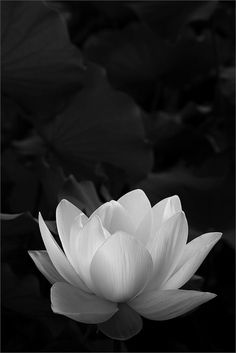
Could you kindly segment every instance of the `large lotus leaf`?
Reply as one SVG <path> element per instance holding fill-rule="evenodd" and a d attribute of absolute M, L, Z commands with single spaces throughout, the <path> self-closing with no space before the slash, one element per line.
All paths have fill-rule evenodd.
<path fill-rule="evenodd" d="M 93 60 L 106 67 L 107 70 L 110 77 L 115 79 L 119 86 L 123 82 L 138 82 L 152 79 L 157 75 L 164 74 L 168 68 L 168 62 L 166 62 L 166 57 L 170 55 L 171 46 L 167 44 L 164 40 L 153 34 L 151 30 L 145 26 L 136 23 L 127 26 L 120 30 L 105 30 L 89 37 L 84 46 L 85 52 L 89 59 Z"/>
<path fill-rule="evenodd" d="M 64 166 L 67 165 L 69 172 L 75 174 L 80 165 L 100 163 L 105 162 L 125 170 L 128 176 L 140 178 L 148 172 L 152 166 L 152 151 L 145 137 L 141 111 L 131 98 L 125 94 L 112 89 L 107 80 L 103 70 L 94 66 L 89 73 L 91 76 L 87 78 L 85 88 L 74 96 L 67 108 L 57 118 L 51 125 L 46 127 L 42 133 L 48 144 Z"/>
<path fill-rule="evenodd" d="M 185 25 L 190 22 L 194 20 L 199 20 L 201 21 L 206 20 L 210 17 L 217 7 L 218 1 L 217 0 L 213 1 L 168 1 L 146 2 L 141 1 L 131 3 L 127 5 L 136 13 L 139 18 L 145 22 L 155 31 L 160 35 L 165 38 L 172 39 L 176 38 Z"/>
<path fill-rule="evenodd" d="M 53 110 L 59 110 L 66 98 L 80 87 L 84 71 L 81 54 L 79 50 L 71 44 L 65 23 L 62 20 L 59 15 L 40 1 L 2 1 L 2 85 L 3 93 L 13 98 L 29 112 L 41 112 L 48 113 Z"/>
<path fill-rule="evenodd" d="M 214 59 L 214 50 L 211 37 L 207 35 L 200 41 L 191 33 L 186 33 L 175 43 L 168 42 L 154 33 L 147 27 L 141 24 L 132 24 L 120 30 L 105 30 L 89 37 L 84 46 L 84 53 L 90 60 L 100 64 L 106 68 L 111 82 L 117 87 L 131 94 L 141 102 L 151 99 L 160 85 L 165 84 L 179 88 L 183 87 L 187 84 L 193 84 L 196 79 L 201 79 L 210 73 L 215 64 Z"/>

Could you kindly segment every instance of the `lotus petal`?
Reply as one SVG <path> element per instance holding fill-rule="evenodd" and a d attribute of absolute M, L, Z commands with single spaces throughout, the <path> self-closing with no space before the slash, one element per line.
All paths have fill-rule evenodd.
<path fill-rule="evenodd" d="M 171 217 L 175 214 L 183 210 L 182 209 L 182 208 L 180 200 L 178 196 L 174 194 L 174 196 L 166 198 L 157 203 L 152 209 L 153 215 L 153 232 L 152 232 L 155 236 L 157 229 L 159 229 L 161 225 L 161 224 L 168 220 Z"/>
<path fill-rule="evenodd" d="M 43 250 L 41 251 L 28 251 L 28 252 L 35 264 L 39 270 L 48 280 L 50 282 L 53 284 L 56 282 L 63 282 L 64 278 L 60 275 L 52 263 L 47 252 L 48 251 Z"/>
<path fill-rule="evenodd" d="M 54 266 L 61 276 L 67 281 L 73 285 L 77 286 L 81 289 L 87 292 L 91 292 L 83 282 L 72 266 L 59 246 L 53 237 L 46 225 L 40 213 L 39 214 L 39 224 L 40 230 L 46 249 L 51 260 Z"/>
<path fill-rule="evenodd" d="M 80 221 L 76 219 L 72 226 L 71 230 L 70 249 L 73 260 L 74 267 L 88 287 L 92 290 L 94 289 L 90 274 L 90 266 L 94 255 L 98 248 L 103 244 L 106 239 L 110 234 L 106 231 L 102 225 L 100 218 L 97 216 L 93 216 L 86 224 L 81 230 L 80 225 Z"/>
<path fill-rule="evenodd" d="M 96 296 L 92 294 L 86 293 L 66 283 L 62 283 L 58 282 L 53 285 L 51 289 L 51 298 L 52 308 L 53 312 L 66 316 L 76 321 L 92 324 L 100 323 L 109 319 L 115 314 L 118 309 L 116 304 L 105 300 Z"/>
<path fill-rule="evenodd" d="M 119 340 L 126 340 L 131 338 L 137 334 L 141 331 L 143 325 L 142 323 L 142 319 L 139 314 L 138 314 L 131 308 L 126 304 L 119 304 L 118 307 L 119 310 L 107 321 L 98 325 L 99 330 L 112 339 Z"/>
<path fill-rule="evenodd" d="M 121 205 L 117 202 L 113 200 L 108 202 L 107 202 L 99 207 L 90 217 L 91 218 L 95 215 L 99 217 L 101 220 L 104 227 L 105 228 L 112 234 L 118 231 L 122 231 L 126 232 L 130 234 L 134 234 L 135 228 L 129 216 L 123 206 Z"/>
<path fill-rule="evenodd" d="M 216 295 L 212 293 L 195 291 L 189 290 L 163 290 L 157 291 L 153 290 L 153 291 L 147 293 L 143 293 L 133 300 L 128 303 L 133 309 L 146 318 L 153 320 L 168 320 L 180 316 L 202 304 L 216 297 Z"/>
<path fill-rule="evenodd" d="M 130 299 L 143 289 L 147 282 L 151 274 L 152 268 L 152 260 L 150 254 L 144 246 L 133 237 L 123 232 L 117 232 L 109 238 L 106 241 L 97 251 L 95 254 L 91 264 L 91 277 L 94 285 L 95 285 L 97 294 L 102 296 L 109 300 L 116 302 L 123 302 Z"/>
<path fill-rule="evenodd" d="M 70 202 L 64 199 L 62 200 L 61 200 L 57 207 L 56 212 L 56 217 L 57 227 L 59 235 L 63 248 L 68 259 L 71 261 L 70 248 L 70 230 L 73 223 L 76 217 L 78 217 L 81 213 L 84 217 L 88 218 L 86 216 L 80 209 L 75 206 Z M 80 226 L 82 229 L 82 224 Z"/>
<path fill-rule="evenodd" d="M 166 282 L 162 285 L 162 289 L 176 289 L 181 287 L 192 277 L 204 260 L 210 251 L 217 242 L 221 237 L 223 233 L 216 232 L 211 233 L 207 233 L 200 236 L 196 238 L 190 242 L 186 245 L 184 251 L 176 268 L 174 272 Z"/>
<path fill-rule="evenodd" d="M 182 253 L 187 240 L 188 228 L 186 218 L 182 211 L 174 215 L 161 225 L 160 229 L 157 232 L 156 236 L 151 239 L 147 245 L 147 248 L 152 256 L 154 268 L 153 271 L 153 275 L 150 282 L 144 290 L 148 290 L 154 288 L 159 289 L 162 283 L 174 269 Z"/>

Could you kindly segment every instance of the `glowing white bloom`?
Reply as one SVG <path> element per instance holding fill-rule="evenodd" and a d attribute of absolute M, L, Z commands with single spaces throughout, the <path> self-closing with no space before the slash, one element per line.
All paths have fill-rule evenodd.
<path fill-rule="evenodd" d="M 80 322 L 98 324 L 101 331 L 113 339 L 127 339 L 138 333 L 142 327 L 142 321 L 141 316 L 153 320 L 167 320 L 183 314 L 215 297 L 212 293 L 180 289 L 193 275 L 212 248 L 221 237 L 221 233 L 205 233 L 187 244 L 188 228 L 187 222 L 178 196 L 166 198 L 152 207 L 143 190 L 135 190 L 126 194 L 117 201 L 110 201 L 99 207 L 89 218 L 80 210 L 66 200 L 62 200 L 57 207 L 56 214 L 57 227 L 63 250 L 58 245 L 39 214 L 39 224 L 46 251 L 29 251 L 30 255 L 38 268 L 53 285 L 51 289 L 51 297 L 52 309 L 55 313 L 61 314 Z"/>

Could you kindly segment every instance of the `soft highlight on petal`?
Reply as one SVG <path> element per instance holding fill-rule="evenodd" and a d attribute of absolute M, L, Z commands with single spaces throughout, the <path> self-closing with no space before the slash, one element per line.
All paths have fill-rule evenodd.
<path fill-rule="evenodd" d="M 70 202 L 64 199 L 62 199 L 58 205 L 56 209 L 56 219 L 57 227 L 59 235 L 63 248 L 68 259 L 71 260 L 70 249 L 70 230 L 75 218 L 82 214 L 87 218 L 85 214 L 79 209 Z"/>
<path fill-rule="evenodd" d="M 107 202 L 99 207 L 90 217 L 91 218 L 94 216 L 98 216 L 101 220 L 104 227 L 112 234 L 113 234 L 118 231 L 123 231 L 132 234 L 134 233 L 135 229 L 134 225 L 133 225 L 131 220 L 124 207 L 117 202 L 113 200 L 108 202 Z"/>
<path fill-rule="evenodd" d="M 125 208 L 129 215 L 132 221 L 136 228 L 137 229 L 142 221 L 145 215 L 149 212 L 151 212 L 151 205 L 149 200 L 144 192 L 140 189 L 136 189 L 129 192 L 124 195 L 120 198 L 118 200 L 119 203 Z"/>
<path fill-rule="evenodd" d="M 30 256 L 41 273 L 47 278 L 49 282 L 53 284 L 56 282 L 62 282 L 66 280 L 58 273 L 58 272 L 52 263 L 47 252 L 48 251 L 43 250 L 41 251 L 28 251 L 28 252 Z"/>
<path fill-rule="evenodd" d="M 109 302 L 92 294 L 86 293 L 66 283 L 55 283 L 51 289 L 51 297 L 52 309 L 54 313 L 60 314 L 68 317 L 74 320 L 79 322 L 91 324 L 95 324 L 103 322 L 111 318 L 115 314 L 118 309 L 116 303 Z"/>
<path fill-rule="evenodd" d="M 161 225 L 171 217 L 182 210 L 182 208 L 180 200 L 178 196 L 176 195 L 169 197 L 164 199 L 159 202 L 152 208 L 153 218 L 153 232 L 155 235 L 155 233 Z"/>
<path fill-rule="evenodd" d="M 216 232 L 212 233 L 207 233 L 200 236 L 196 238 L 186 245 L 182 256 L 181 257 L 176 269 L 170 277 L 162 287 L 162 289 L 176 289 L 182 287 L 194 274 L 200 266 L 208 254 L 221 237 L 223 233 Z"/>
<path fill-rule="evenodd" d="M 70 245 L 70 249 L 73 260 L 73 264 L 75 269 L 86 284 L 93 292 L 94 287 L 91 279 L 90 272 L 90 265 L 92 261 L 94 255 L 96 251 L 104 242 L 110 235 L 107 230 L 103 228 L 100 218 L 96 216 L 92 216 L 82 229 L 80 228 L 79 223 L 79 219 L 76 219 L 71 229 Z"/>
<path fill-rule="evenodd" d="M 117 232 L 109 238 L 106 241 L 97 251 L 95 254 L 91 264 L 91 277 L 94 285 L 95 285 L 97 294 L 102 296 L 109 300 L 116 302 L 124 302 L 130 299 L 143 289 L 149 279 L 152 269 L 152 260 L 150 255 L 146 248 L 133 237 L 123 232 Z"/>
<path fill-rule="evenodd" d="M 88 292 L 90 291 L 84 283 L 76 272 L 55 240 L 47 227 L 40 213 L 39 214 L 39 224 L 40 230 L 42 237 L 44 243 L 48 254 L 54 266 L 61 276 L 67 281 L 73 285 L 79 287 L 79 288 Z"/>
<path fill-rule="evenodd" d="M 153 261 L 153 275 L 145 290 L 156 289 L 160 288 L 161 284 L 166 279 L 176 266 L 179 259 L 182 254 L 184 247 L 187 241 L 188 227 L 185 215 L 182 211 L 169 218 L 166 222 L 164 222 L 157 232 L 157 234 L 151 239 L 147 245 L 147 249 L 148 249 L 152 257 Z"/>
<path fill-rule="evenodd" d="M 107 336 L 112 339 L 119 340 L 125 340 L 129 339 L 138 334 L 141 330 L 143 325 L 142 323 L 142 319 L 139 314 L 138 314 L 131 308 L 126 304 L 119 304 L 118 307 L 119 310 L 107 321 L 98 325 L 99 330 Z"/>
<path fill-rule="evenodd" d="M 129 302 L 129 305 L 141 315 L 148 319 L 155 320 L 168 320 L 179 316 L 184 314 L 189 311 L 216 297 L 216 295 L 212 293 L 195 291 L 189 290 L 162 290 L 160 291 L 152 291 L 148 293 L 142 294 L 133 300 Z"/>

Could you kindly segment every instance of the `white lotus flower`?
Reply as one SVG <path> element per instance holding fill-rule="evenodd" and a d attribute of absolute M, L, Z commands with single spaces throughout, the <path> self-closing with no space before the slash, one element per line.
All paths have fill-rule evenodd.
<path fill-rule="evenodd" d="M 215 297 L 212 293 L 180 289 L 193 275 L 212 248 L 221 237 L 221 233 L 205 233 L 187 244 L 188 228 L 187 222 L 178 196 L 166 198 L 152 207 L 144 192 L 138 189 L 127 193 L 117 201 L 110 201 L 100 206 L 89 218 L 80 210 L 66 200 L 62 200 L 59 204 L 56 211 L 56 222 L 63 250 L 59 247 L 39 213 L 39 224 L 46 251 L 29 251 L 30 255 L 38 268 L 53 285 L 51 289 L 52 311 L 83 323 L 98 324 L 100 330 L 108 336 L 115 339 L 127 339 L 138 333 L 142 327 L 142 321 L 141 316 L 153 320 L 167 320 L 183 314 L 206 302 Z"/>

